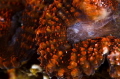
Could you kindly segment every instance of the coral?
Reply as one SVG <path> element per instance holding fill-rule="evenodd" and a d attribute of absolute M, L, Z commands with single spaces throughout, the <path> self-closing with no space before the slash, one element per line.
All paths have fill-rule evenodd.
<path fill-rule="evenodd" d="M 22 14 L 21 11 L 25 8 L 22 6 L 26 6 L 22 2 L 21 0 L 17 0 L 13 2 L 12 0 L 0 0 L 1 9 L 0 14 L 1 19 L 0 24 L 0 29 L 1 27 L 0 32 L 0 68 L 7 68 L 5 69 L 14 68 L 20 67 L 23 62 L 24 61 L 28 60 L 32 54 L 33 54 L 35 50 L 35 46 L 34 42 L 35 34 L 31 29 L 30 27 L 24 27 L 22 26 L 20 20 L 21 22 L 21 18 Z"/>
<path fill-rule="evenodd" d="M 0 68 L 6 69 L 19 68 L 23 62 L 29 60 L 36 51 L 40 55 L 38 58 L 40 62 L 40 65 L 50 77 L 55 76 L 59 78 L 76 79 L 80 79 L 85 74 L 89 76 L 94 74 L 96 70 L 98 70 L 105 60 L 107 60 L 109 64 L 109 73 L 112 78 L 119 78 L 119 72 L 120 58 L 119 60 L 120 54 L 120 46 L 119 48 L 120 38 L 119 40 L 120 34 L 119 30 L 120 28 L 116 23 L 120 24 L 119 23 L 119 5 L 118 0 L 15 0 L 14 2 L 11 0 L 0 0 Z M 36 76 L 39 76 L 36 70 L 30 69 L 31 73 Z M 15 77 L 21 79 L 22 75 L 19 75 Z M 7 71 L 10 72 L 15 73 L 17 72 L 13 69 L 13 71 Z M 30 77 L 25 77 L 28 78 Z"/>
<path fill-rule="evenodd" d="M 109 0 L 106 1 L 102 0 L 98 0 L 100 2 L 97 2 L 97 0 L 81 0 L 82 1 L 76 0 L 69 0 L 71 1 L 65 0 L 56 0 L 51 4 L 50 4 L 46 10 L 47 11 L 44 11 L 42 16 L 40 17 L 39 26 L 36 30 L 36 37 L 37 43 L 39 47 L 37 51 L 40 55 L 39 59 L 41 63 L 40 66 L 42 66 L 49 75 L 50 76 L 56 75 L 59 78 L 75 79 L 79 79 L 85 74 L 89 76 L 94 74 L 95 72 L 104 61 L 107 57 L 109 64 L 110 62 L 110 69 L 109 73 L 112 78 L 116 78 L 119 77 L 119 71 L 116 69 L 119 69 L 119 60 L 115 60 L 116 57 L 117 59 L 116 52 L 114 52 L 119 50 L 118 43 L 119 45 L 119 39 L 115 38 L 120 36 L 119 31 L 120 27 L 116 25 L 112 21 L 120 17 L 115 13 L 118 12 L 117 4 L 119 4 L 115 1 Z M 94 12 L 92 14 L 92 11 L 96 11 Z M 111 63 L 114 62 L 114 64 Z"/>

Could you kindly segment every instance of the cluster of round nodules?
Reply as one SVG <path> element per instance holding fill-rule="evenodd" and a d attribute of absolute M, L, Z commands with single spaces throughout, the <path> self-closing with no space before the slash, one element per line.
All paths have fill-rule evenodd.
<path fill-rule="evenodd" d="M 110 71 L 109 72 L 112 78 L 120 78 L 120 39 L 114 39 L 115 44 L 112 49 L 110 53 L 107 57 L 110 64 Z"/>
<path fill-rule="evenodd" d="M 85 40 L 87 36 L 85 35 L 89 34 L 89 37 L 94 35 L 95 30 L 94 27 L 98 28 L 97 25 L 93 27 L 93 26 L 88 24 L 92 22 L 91 20 L 96 20 L 96 18 L 101 20 L 101 18 L 97 18 L 97 16 L 99 16 L 103 19 L 107 17 L 109 15 L 109 11 L 107 14 L 106 9 L 104 10 L 102 9 L 104 13 L 104 14 L 102 17 L 101 13 L 101 8 L 105 8 L 104 7 L 100 7 L 100 10 L 95 7 L 98 5 L 91 5 L 89 2 L 87 3 L 88 0 L 83 0 L 83 2 L 77 0 L 73 0 L 73 2 L 71 2 L 68 0 L 55 0 L 53 3 L 48 6 L 47 7 L 43 13 L 43 14 L 39 19 L 39 27 L 35 30 L 36 32 L 36 37 L 37 45 L 39 45 L 37 52 L 41 56 L 38 58 L 40 61 L 40 65 L 46 70 L 44 71 L 50 75 L 48 76 L 52 76 L 56 75 L 59 78 L 66 78 L 75 79 L 73 78 L 79 79 L 82 77 L 83 73 L 87 75 L 91 75 L 94 74 L 96 69 L 98 69 L 101 64 L 105 62 L 104 61 L 106 57 L 106 55 L 108 55 L 111 50 L 111 47 L 115 44 L 114 37 L 99 37 L 99 36 L 103 34 L 103 29 L 98 32 L 98 30 L 96 30 L 96 34 L 97 33 L 99 38 L 97 38 Z M 79 32 L 79 31 L 83 32 L 78 34 L 80 35 L 81 34 L 83 35 L 78 39 L 76 34 L 74 34 Z M 89 11 L 91 11 L 93 10 L 97 11 L 95 13 L 95 16 L 93 16 L 94 14 L 90 14 L 89 15 Z M 83 3 L 85 1 L 87 2 L 83 4 L 86 6 L 85 8 L 81 7 L 79 3 Z M 88 14 L 86 13 L 86 15 L 81 11 L 79 10 L 83 10 L 85 9 L 88 13 Z M 88 26 L 83 26 L 86 24 L 81 25 L 82 22 L 87 23 Z M 90 17 L 88 18 L 91 19 L 86 21 L 86 17 L 88 15 Z M 67 36 L 70 35 L 71 31 L 75 32 L 69 37 Z M 100 23 L 106 25 L 105 20 Z M 82 39 L 85 41 L 80 42 L 80 39 Z M 103 28 L 106 29 L 108 31 L 110 28 L 109 29 Z M 86 31 L 86 33 L 84 32 L 82 31 Z M 87 7 L 90 7 L 90 9 L 88 8 Z M 108 36 L 110 34 L 109 32 Z M 69 28 L 69 33 L 68 31 Z M 72 43 L 71 41 L 72 38 Z M 113 43 L 111 42 L 114 41 Z"/>
<path fill-rule="evenodd" d="M 49 75 L 49 76 L 53 76 L 56 75 L 57 77 L 64 78 L 76 78 L 78 79 L 82 77 L 83 75 L 83 73 L 89 76 L 90 75 L 94 74 L 95 72 L 104 61 L 106 57 L 106 55 L 109 56 L 112 46 L 112 45 L 116 44 L 116 38 L 112 37 L 100 37 L 102 38 L 97 38 L 93 40 L 89 39 L 85 41 L 79 42 L 81 43 L 76 43 L 74 44 L 74 48 L 70 49 L 69 47 L 67 51 L 57 49 L 53 46 L 50 48 L 47 47 L 45 43 L 41 43 L 40 47 L 38 51 L 41 55 L 39 58 L 41 62 L 41 65 L 46 71 Z M 57 43 L 60 43 L 56 41 L 56 42 L 54 45 L 58 45 L 56 43 Z M 52 53 L 53 48 L 54 50 Z"/>

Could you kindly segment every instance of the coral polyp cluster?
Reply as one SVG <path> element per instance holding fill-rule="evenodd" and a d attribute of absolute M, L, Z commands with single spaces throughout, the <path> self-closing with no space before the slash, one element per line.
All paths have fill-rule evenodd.
<path fill-rule="evenodd" d="M 119 27 L 117 27 L 112 21 L 118 18 L 120 16 L 115 13 L 118 11 L 117 5 L 117 1 L 107 0 L 108 1 L 100 0 L 94 0 L 96 1 L 88 0 L 81 0 L 83 1 L 75 0 L 70 0 L 72 1 L 64 0 L 56 0 L 51 4 L 49 5 L 43 13 L 39 20 L 39 26 L 36 30 L 36 35 L 37 45 L 39 45 L 39 47 L 37 51 L 40 55 L 39 59 L 41 63 L 40 65 L 42 66 L 49 75 L 49 76 L 53 76 L 55 75 L 59 78 L 76 79 L 80 79 L 84 73 L 85 74 L 89 76 L 89 75 L 93 75 L 97 69 L 101 66 L 102 62 L 103 64 L 105 59 L 107 59 L 110 64 L 110 70 L 109 72 L 112 78 L 116 78 L 119 77 L 119 72 L 115 69 L 117 69 L 119 65 L 118 64 L 116 64 L 120 62 L 113 59 L 117 57 L 115 51 L 119 50 L 118 43 L 119 45 L 119 39 L 115 38 L 120 36 L 119 35 Z M 109 24 L 113 23 L 113 25 Z M 114 62 L 114 64 L 111 63 Z M 91 12 L 94 11 L 96 12 Z"/>
<path fill-rule="evenodd" d="M 117 1 L 115 0 L 105 0 L 107 1 L 103 0 L 74 0 L 76 1 L 72 1 L 74 2 L 72 3 L 74 7 L 78 8 L 76 9 L 81 9 L 86 15 L 90 17 L 90 19 L 98 21 L 98 20 L 103 19 L 104 19 L 108 16 L 109 16 L 110 13 L 116 9 L 117 5 Z"/>
<path fill-rule="evenodd" d="M 43 67 L 50 76 L 55 75 L 61 78 L 63 77 L 73 79 L 71 78 L 76 78 L 78 79 L 82 77 L 83 73 L 87 75 L 93 75 L 98 68 L 102 65 L 107 57 L 108 61 L 110 64 L 109 72 L 112 78 L 116 78 L 119 77 L 119 67 L 120 63 L 119 56 L 119 46 L 120 40 L 117 38 L 110 36 L 108 37 L 101 37 L 93 39 L 89 39 L 85 41 L 74 44 L 74 47 L 71 49 L 70 47 L 69 50 L 64 50 L 68 47 L 65 47 L 65 45 L 63 45 L 64 51 L 59 49 L 59 50 L 54 48 L 54 52 L 51 45 L 51 47 L 50 47 L 45 43 L 40 43 L 40 47 L 42 47 L 38 50 L 41 56 L 39 58 L 41 62 L 41 66 L 43 66 Z M 54 41 L 54 46 L 57 46 L 57 43 L 56 45 Z M 43 50 L 44 49 L 46 50 Z"/>
<path fill-rule="evenodd" d="M 0 68 L 7 69 L 15 68 L 19 68 L 23 62 L 29 60 L 35 52 L 36 50 L 39 55 L 38 60 L 40 61 L 40 65 L 43 69 L 50 77 L 55 76 L 61 79 L 78 79 L 82 78 L 82 76 L 86 74 L 88 76 L 93 75 L 98 68 L 103 64 L 106 59 L 109 64 L 109 73 L 112 78 L 120 78 L 119 72 L 120 68 L 120 33 L 119 28 L 120 30 L 119 21 L 119 2 L 116 0 L 24 0 L 26 1 L 20 0 L 15 0 L 14 2 L 11 0 L 0 0 Z"/>
<path fill-rule="evenodd" d="M 21 66 L 22 62 L 28 60 L 30 57 L 30 53 L 32 56 L 33 51 L 35 50 L 34 46 L 35 46 L 33 37 L 35 37 L 35 33 L 32 32 L 30 27 L 26 27 L 23 28 L 22 24 L 21 26 L 21 19 L 22 13 L 20 12 L 24 9 L 24 5 L 25 6 L 23 2 L 19 0 L 15 0 L 14 2 L 11 0 L 0 0 L 0 68 L 7 69 L 13 68 L 17 68 Z M 27 28 L 27 30 L 25 29 Z"/>

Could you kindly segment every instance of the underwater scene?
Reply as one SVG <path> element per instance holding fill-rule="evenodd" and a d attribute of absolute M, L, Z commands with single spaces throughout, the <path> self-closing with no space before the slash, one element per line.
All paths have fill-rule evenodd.
<path fill-rule="evenodd" d="M 0 79 L 120 79 L 120 0 L 0 0 Z"/>

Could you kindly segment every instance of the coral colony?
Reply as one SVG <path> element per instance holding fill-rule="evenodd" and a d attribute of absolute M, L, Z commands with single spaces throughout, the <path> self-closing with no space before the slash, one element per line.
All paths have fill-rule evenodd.
<path fill-rule="evenodd" d="M 103 64 L 106 59 L 109 64 L 108 71 L 111 78 L 120 79 L 120 28 L 119 23 L 120 18 L 119 13 L 120 9 L 119 4 L 119 0 L 15 0 L 14 2 L 11 0 L 0 0 L 0 69 L 6 69 L 19 68 L 24 62 L 29 61 L 33 54 L 37 52 L 40 56 L 37 58 L 35 58 L 39 60 L 39 67 L 37 64 L 37 68 L 41 68 L 47 74 L 51 77 L 55 76 L 61 79 L 81 79 L 85 75 L 89 76 L 95 74 L 99 67 Z M 35 71 L 31 69 L 32 74 L 36 74 Z"/>

